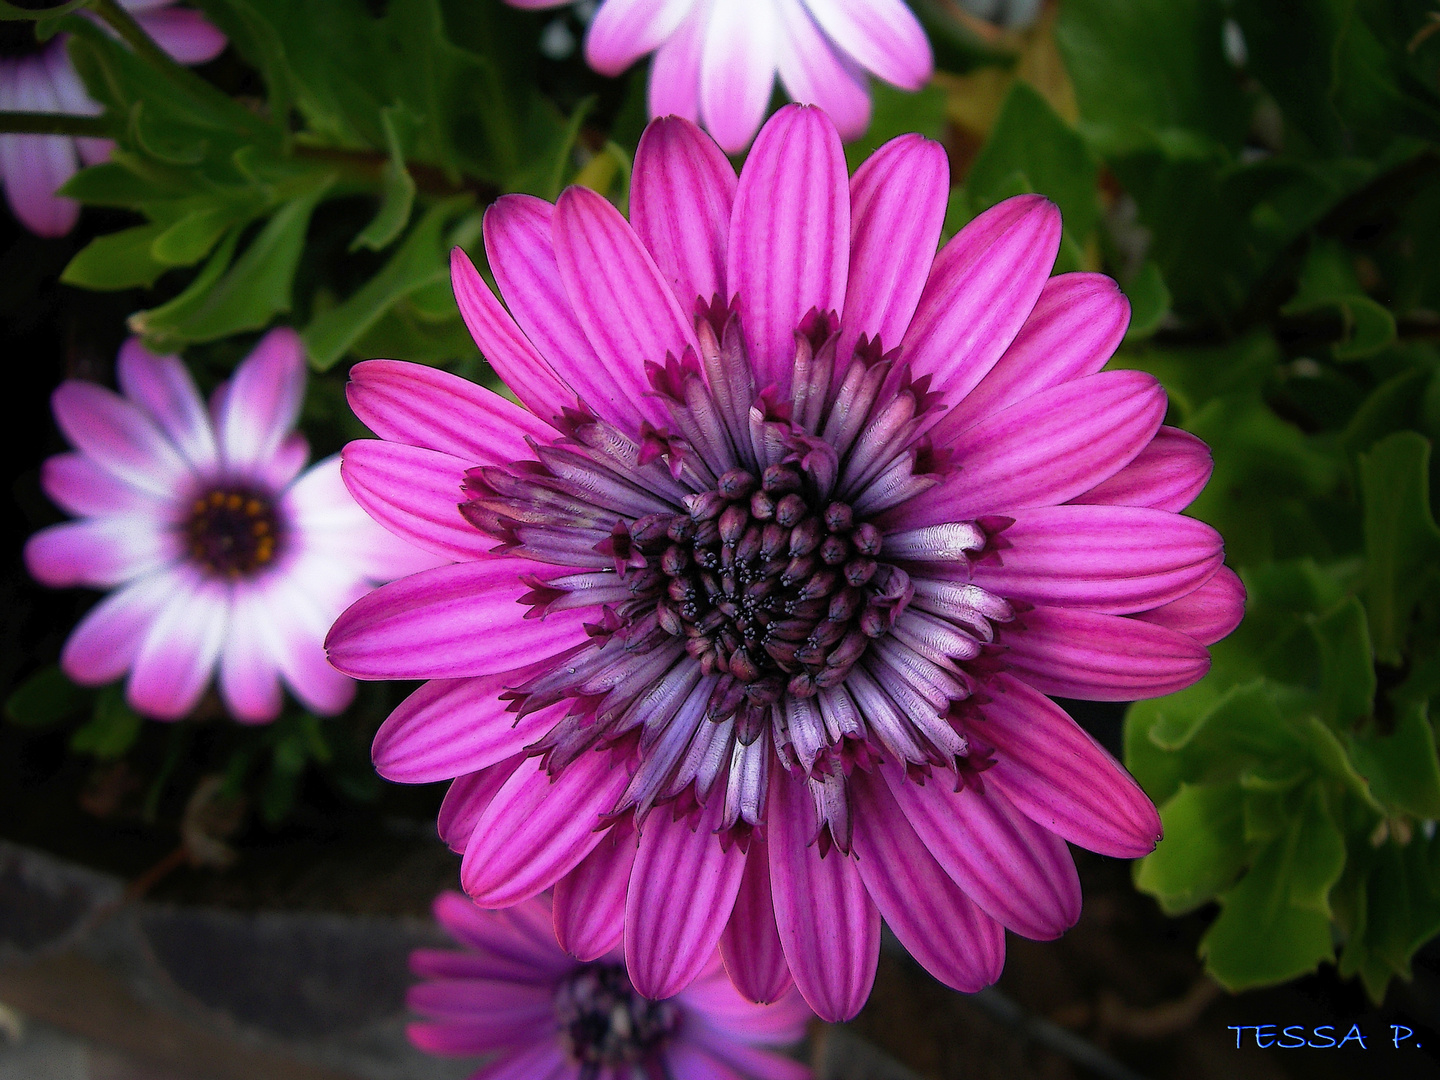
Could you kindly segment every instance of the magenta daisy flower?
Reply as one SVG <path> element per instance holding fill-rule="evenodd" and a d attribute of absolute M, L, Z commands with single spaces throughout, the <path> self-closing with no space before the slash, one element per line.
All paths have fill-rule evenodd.
<path fill-rule="evenodd" d="M 411 954 L 411 970 L 425 980 L 409 992 L 410 1009 L 431 1019 L 409 1025 L 410 1040 L 423 1051 L 442 1056 L 495 1055 L 472 1080 L 751 1080 L 808 1080 L 811 1070 L 766 1048 L 798 1043 L 812 1013 L 793 990 L 771 1005 L 755 1005 L 741 998 L 726 978 L 718 956 L 712 955 L 696 981 L 676 996 L 654 1001 L 637 994 L 627 975 L 623 956 L 615 951 L 583 963 L 566 954 L 555 941 L 549 897 L 538 897 L 505 911 L 483 911 L 458 893 L 444 893 L 433 904 L 436 918 L 467 951 L 420 949 Z"/>
<path fill-rule="evenodd" d="M 1205 444 L 1163 424 L 1167 397 L 1148 373 L 1101 370 L 1125 331 L 1129 306 L 1111 279 L 1089 273 L 1049 276 L 1062 234 L 1057 209 L 1039 196 L 1015 197 L 981 214 L 936 254 L 949 186 L 944 149 L 913 134 L 888 143 L 849 178 L 836 130 L 820 109 L 788 105 L 764 127 L 738 181 L 717 145 L 684 119 L 653 122 L 636 155 L 630 222 L 592 191 L 571 187 L 554 206 L 522 195 L 501 198 L 485 218 L 486 252 L 508 312 L 458 251 L 453 286 L 477 344 L 526 408 L 445 373 L 383 360 L 356 365 L 349 394 L 357 415 L 383 439 L 347 446 L 342 472 L 355 498 L 385 525 L 455 562 L 380 588 L 341 616 L 327 643 L 335 666 L 360 678 L 431 678 L 382 727 L 373 749 L 384 776 L 414 783 L 454 777 L 441 831 L 463 855 L 462 884 L 482 907 L 513 905 L 553 885 L 560 941 L 584 959 L 624 943 L 630 979 L 649 998 L 671 997 L 703 970 L 717 942 L 736 987 L 754 1001 L 774 1000 L 793 981 L 824 1019 L 852 1017 L 870 992 L 883 917 L 921 963 L 948 985 L 973 991 L 999 976 L 1005 928 L 1034 939 L 1057 937 L 1078 918 L 1081 893 L 1066 841 L 1122 858 L 1148 853 L 1161 833 L 1155 808 L 1125 771 L 1046 695 L 1124 701 L 1178 691 L 1207 671 L 1207 647 L 1238 622 L 1243 596 L 1214 529 L 1180 514 L 1212 470 Z"/>
<path fill-rule="evenodd" d="M 80 210 L 77 202 L 54 194 L 78 169 L 81 162 L 91 166 L 108 158 L 112 145 L 109 140 L 52 135 L 0 133 L 0 176 L 11 211 L 32 232 L 42 236 L 61 236 L 74 227 Z M 0 23 L 0 110 L 92 115 L 101 113 L 101 106 L 89 98 L 66 53 L 64 34 L 42 45 L 36 41 L 32 23 L 12 21 Z M 198 12 L 174 6 L 174 0 L 119 0 L 160 47 L 183 64 L 201 64 L 219 55 L 228 43 L 224 35 Z"/>
<path fill-rule="evenodd" d="M 847 141 L 861 136 L 869 125 L 871 105 L 866 73 L 905 90 L 918 90 L 933 73 L 933 56 L 922 26 L 902 0 L 603 0 L 586 35 L 585 52 L 592 68 L 614 77 L 642 57 L 654 51 L 649 84 L 650 116 L 677 115 L 703 124 L 728 153 L 738 153 L 751 143 L 768 109 L 776 76 L 793 101 L 823 106 Z M 507 0 L 518 8 L 560 7 L 571 0 Z"/>
<path fill-rule="evenodd" d="M 304 437 L 293 431 L 306 384 L 303 349 L 295 332 L 281 328 L 268 334 L 213 397 L 208 412 L 179 358 L 154 356 L 133 339 L 123 345 L 116 366 L 123 397 L 90 382 L 66 380 L 51 398 L 56 422 L 76 451 L 47 458 L 40 478 L 48 496 L 79 519 L 42 529 L 26 543 L 25 560 L 32 575 L 49 586 L 115 589 L 80 622 L 62 649 L 61 666 L 70 678 L 85 685 L 103 685 L 129 672 L 127 699 L 138 712 L 161 719 L 178 719 L 193 710 L 218 665 L 220 692 L 231 713 L 244 723 L 274 720 L 282 706 L 281 679 L 311 711 L 335 714 L 351 701 L 355 685 L 327 663 L 320 643 L 335 615 L 377 583 L 432 565 L 437 561 L 375 525 L 344 490 L 337 455 L 300 474 L 309 452 Z"/>

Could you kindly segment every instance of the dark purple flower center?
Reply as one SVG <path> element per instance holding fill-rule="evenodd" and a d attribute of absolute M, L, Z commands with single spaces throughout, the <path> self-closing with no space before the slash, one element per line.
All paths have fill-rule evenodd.
<path fill-rule="evenodd" d="M 571 1059 L 580 1066 L 580 1076 L 589 1080 L 606 1071 L 631 1066 L 642 1076 L 663 1080 L 666 1075 L 659 1053 L 667 1039 L 679 1029 L 680 1011 L 671 1001 L 650 1001 L 636 993 L 623 966 L 596 964 L 583 968 L 561 984 L 554 1001 L 561 1038 Z"/>
<path fill-rule="evenodd" d="M 184 527 L 185 544 L 191 559 L 210 574 L 228 578 L 251 576 L 272 564 L 284 540 L 282 526 L 273 501 L 269 496 L 252 487 L 232 485 L 211 489 L 195 499 Z"/>

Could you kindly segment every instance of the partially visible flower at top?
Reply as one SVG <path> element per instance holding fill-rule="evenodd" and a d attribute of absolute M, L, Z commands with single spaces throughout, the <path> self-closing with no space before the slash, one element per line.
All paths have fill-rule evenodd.
<path fill-rule="evenodd" d="M 1120 858 L 1148 854 L 1161 833 L 1158 812 L 1127 773 L 1048 696 L 1123 701 L 1167 694 L 1196 682 L 1210 666 L 1206 648 L 1239 622 L 1243 593 L 1212 527 L 1179 514 L 1207 483 L 1212 461 L 1200 439 L 1163 425 L 1167 396 L 1149 373 L 1102 369 L 1125 333 L 1130 307 L 1112 279 L 1084 272 L 1049 276 L 1062 236 L 1058 210 L 1040 196 L 1017 196 L 983 212 L 937 252 L 950 187 L 945 149 L 914 134 L 889 141 L 849 177 L 838 132 L 819 108 L 787 105 L 764 127 L 739 176 L 705 133 L 678 117 L 652 122 L 636 151 L 629 221 L 595 192 L 573 186 L 553 205 L 523 195 L 500 198 L 484 219 L 486 254 L 507 311 L 460 252 L 451 263 L 458 304 L 483 353 L 527 410 L 460 379 L 416 365 L 374 360 L 352 369 L 351 406 L 380 439 L 349 444 L 341 471 L 353 494 L 380 522 L 455 562 L 382 587 L 340 616 L 327 642 L 336 667 L 360 678 L 431 678 L 381 726 L 373 753 L 382 776 L 416 783 L 457 776 L 441 816 L 442 836 L 463 851 L 462 886 L 483 907 L 506 907 L 553 885 L 561 942 L 582 958 L 623 940 L 630 978 L 646 997 L 671 997 L 700 972 L 718 942 L 734 984 L 753 1000 L 773 1000 L 792 979 L 822 1019 L 848 1019 L 865 1003 L 876 970 L 881 916 L 920 963 L 948 985 L 973 991 L 999 977 L 1006 928 L 1033 939 L 1055 938 L 1079 918 L 1081 889 L 1065 841 Z"/>
<path fill-rule="evenodd" d="M 793 989 L 772 1005 L 755 1005 L 741 998 L 729 982 L 716 954 L 696 981 L 677 996 L 655 1002 L 636 994 L 619 951 L 583 963 L 566 954 L 557 944 L 549 897 L 538 897 L 505 911 L 485 911 L 452 891 L 435 899 L 435 917 L 467 951 L 419 949 L 411 953 L 411 969 L 425 980 L 409 992 L 410 1009 L 431 1019 L 409 1026 L 410 1040 L 422 1050 L 440 1056 L 496 1055 L 472 1080 L 806 1080 L 811 1070 L 766 1048 L 798 1043 L 812 1014 Z"/>
<path fill-rule="evenodd" d="M 866 73 L 906 90 L 919 90 L 933 75 L 933 55 L 923 28 L 903 0 L 603 0 L 586 35 L 585 53 L 592 68 L 615 77 L 640 58 L 654 51 L 649 84 L 650 116 L 676 115 L 702 124 L 727 153 L 739 153 L 750 144 L 767 113 L 776 75 L 793 101 L 824 107 L 846 140 L 857 138 L 869 127 L 871 103 Z M 536 9 L 562 6 L 571 0 L 508 0 L 513 6 Z"/>
<path fill-rule="evenodd" d="M 233 717 L 248 724 L 273 720 L 282 709 L 281 678 L 307 708 L 320 713 L 338 713 L 352 698 L 355 684 L 329 665 L 320 644 L 333 617 L 375 584 L 435 564 L 436 560 L 375 525 L 345 492 L 336 455 L 300 474 L 310 451 L 303 436 L 294 432 L 306 379 L 302 345 L 293 330 L 277 329 L 268 334 L 205 406 L 180 359 L 153 355 L 132 338 L 122 346 L 116 367 L 124 397 L 93 383 L 68 379 L 52 395 L 55 419 L 75 451 L 52 456 L 42 466 L 41 483 L 51 500 L 81 519 L 48 527 L 31 536 L 24 551 L 29 572 L 48 586 L 116 589 L 87 613 L 62 648 L 61 667 L 77 683 L 100 686 L 130 672 L 126 696 L 136 711 L 160 719 L 180 719 L 196 706 L 218 662 L 220 693 Z"/>
<path fill-rule="evenodd" d="M 66 136 L 5 133 L 0 134 L 0 176 L 11 211 L 31 231 L 42 236 L 60 236 L 70 231 L 78 219 L 79 203 L 53 194 L 78 170 L 80 163 L 91 166 L 107 159 L 113 145 L 109 140 Z M 0 21 L 0 110 L 88 115 L 99 115 L 102 106 L 90 99 L 65 50 L 66 35 L 60 35 L 43 44 L 36 41 L 32 23 L 21 21 Z M 183 64 L 202 64 L 220 55 L 227 43 L 226 37 L 197 11 L 175 6 L 175 0 L 119 0 L 164 51 Z"/>

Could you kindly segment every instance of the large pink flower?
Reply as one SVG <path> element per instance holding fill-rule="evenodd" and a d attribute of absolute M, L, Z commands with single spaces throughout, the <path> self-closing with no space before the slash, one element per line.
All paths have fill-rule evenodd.
<path fill-rule="evenodd" d="M 442 1056 L 496 1055 L 472 1080 L 805 1080 L 811 1072 L 793 1060 L 763 1049 L 799 1042 L 811 1013 L 794 990 L 772 1005 L 753 1005 L 736 994 L 714 954 L 697 980 L 675 997 L 652 1002 L 636 994 L 626 974 L 623 955 L 615 951 L 581 964 L 562 950 L 554 937 L 550 899 L 539 896 L 506 911 L 483 911 L 457 893 L 445 893 L 434 902 L 435 917 L 468 951 L 421 949 L 411 953 L 411 969 L 427 981 L 411 989 L 410 1008 L 431 1020 L 410 1025 L 409 1036 L 420 1049 Z"/>
<path fill-rule="evenodd" d="M 51 135 L 0 134 L 0 176 L 11 211 L 30 231 L 43 236 L 60 236 L 70 231 L 78 220 L 79 204 L 54 194 L 83 164 L 94 165 L 108 158 L 112 145 L 108 140 Z M 24 22 L 0 23 L 0 110 L 92 115 L 100 114 L 101 106 L 89 98 L 66 53 L 64 34 L 41 47 L 34 40 L 32 24 Z M 176 0 L 119 0 L 156 42 L 182 64 L 200 64 L 215 58 L 227 45 L 227 38 L 197 11 L 174 6 Z"/>
<path fill-rule="evenodd" d="M 349 394 L 355 411 L 382 439 L 347 446 L 342 474 L 359 502 L 396 532 L 455 562 L 378 589 L 340 617 L 328 642 L 334 664 L 359 678 L 432 678 L 385 723 L 374 746 L 379 771 L 400 782 L 455 778 L 439 824 L 463 857 L 462 884 L 483 907 L 512 905 L 553 885 L 560 940 L 581 958 L 624 944 L 630 977 L 646 997 L 672 996 L 702 971 L 718 941 L 734 984 L 753 1000 L 774 1000 L 793 980 L 822 1018 L 848 1018 L 864 1004 L 876 967 L 880 918 L 939 980 L 972 991 L 998 977 L 1005 928 L 1038 939 L 1058 936 L 1079 917 L 1079 884 L 1065 841 L 1122 858 L 1148 853 L 1161 833 L 1156 810 L 1131 778 L 1046 695 L 1121 701 L 1173 692 L 1207 671 L 1207 647 L 1238 622 L 1243 594 L 1212 528 L 1181 515 L 1212 469 L 1205 444 L 1163 424 L 1166 394 L 1149 374 L 1101 370 L 1127 326 L 1128 304 L 1111 279 L 1089 273 L 1049 276 L 1062 234 L 1057 209 L 1039 196 L 1014 197 L 979 216 L 936 254 L 949 185 L 943 148 L 914 135 L 890 141 L 849 178 L 835 128 L 818 108 L 787 106 L 762 131 L 738 181 L 717 145 L 684 119 L 653 122 L 636 154 L 630 223 L 594 192 L 571 187 L 554 206 L 522 195 L 502 198 L 485 218 L 486 252 L 508 312 L 458 252 L 452 283 L 478 346 L 526 408 L 435 370 L 383 360 L 356 365 Z"/>
<path fill-rule="evenodd" d="M 654 51 L 649 84 L 650 116 L 677 115 L 703 124 L 727 152 L 738 153 L 749 145 L 767 112 L 776 75 L 793 101 L 825 107 L 846 140 L 861 136 L 868 126 L 871 106 L 866 73 L 907 90 L 917 90 L 931 78 L 934 60 L 924 31 L 904 0 L 603 0 L 587 34 L 585 49 L 590 65 L 606 75 L 618 75 L 640 58 Z M 508 0 L 517 7 L 544 8 L 559 6 L 570 0 Z"/>
<path fill-rule="evenodd" d="M 339 457 L 330 457 L 299 476 L 309 453 L 305 439 L 293 431 L 305 385 L 304 351 L 295 332 L 281 328 L 267 335 L 206 407 L 180 359 L 151 355 L 133 338 L 123 346 L 116 365 L 123 397 L 92 383 L 68 380 L 53 395 L 53 414 L 75 451 L 54 456 L 43 463 L 42 486 L 58 505 L 81 519 L 40 530 L 26 543 L 25 558 L 32 575 L 49 586 L 116 589 L 88 613 L 64 645 L 60 666 L 77 682 L 99 686 L 130 672 L 126 695 L 136 711 L 158 718 L 177 719 L 194 709 L 218 662 L 220 691 L 233 716 L 244 722 L 268 722 L 281 711 L 281 678 L 307 708 L 324 713 L 340 712 L 354 695 L 354 684 L 327 664 L 320 642 L 335 615 L 376 583 L 432 565 L 438 561 L 376 526 L 351 499 L 340 480 Z"/>

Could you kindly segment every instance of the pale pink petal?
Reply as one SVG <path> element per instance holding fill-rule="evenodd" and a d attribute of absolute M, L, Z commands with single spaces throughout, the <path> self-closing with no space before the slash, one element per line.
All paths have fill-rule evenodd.
<path fill-rule="evenodd" d="M 281 440 L 274 453 L 252 473 L 256 483 L 273 490 L 283 490 L 293 482 L 303 469 L 309 458 L 309 442 L 300 432 L 292 432 Z"/>
<path fill-rule="evenodd" d="M 830 38 L 861 65 L 881 79 L 907 90 L 917 90 L 929 80 L 933 71 L 933 57 L 924 30 L 909 7 L 901 0 L 805 0 L 806 5 Z"/>
<path fill-rule="evenodd" d="M 797 987 L 820 1018 L 835 1023 L 855 1017 L 867 1000 L 874 981 L 880 945 L 880 915 L 866 891 L 854 861 L 833 847 L 824 859 L 810 840 L 814 830 L 814 806 L 804 782 L 779 767 L 772 769 L 768 812 L 770 873 L 779 935 Z"/>
<path fill-rule="evenodd" d="M 855 803 L 854 840 L 858 868 L 867 890 L 883 918 L 909 953 L 932 975 L 949 986 L 970 994 L 997 981 L 1004 963 L 1004 931 L 1000 924 L 980 910 L 947 874 L 925 846 L 878 774 L 855 771 L 850 780 Z"/>
<path fill-rule="evenodd" d="M 996 764 L 982 775 L 986 786 L 994 785 L 1025 815 L 1070 842 L 1105 855 L 1134 859 L 1150 853 L 1161 836 L 1160 818 L 1153 804 L 1128 773 L 1057 705 L 1022 682 L 1002 673 L 987 681 L 983 723 L 976 726 L 976 733 L 996 749 Z"/>
<path fill-rule="evenodd" d="M 738 154 L 749 145 L 764 118 L 774 85 L 778 29 L 773 0 L 719 0 L 711 5 L 704 31 L 699 74 L 699 104 L 705 127 L 727 153 Z"/>
<path fill-rule="evenodd" d="M 578 1067 L 569 1061 L 557 1038 L 537 1043 L 512 1055 L 501 1057 L 473 1075 L 469 1080 L 579 1080 Z"/>
<path fill-rule="evenodd" d="M 880 344 L 887 351 L 901 342 L 929 276 L 943 224 L 949 191 L 949 166 L 943 146 L 917 135 L 903 135 L 886 143 L 859 167 L 850 183 L 852 229 L 848 286 L 844 306 L 845 318 L 836 356 L 848 358 L 861 334 Z"/>
<path fill-rule="evenodd" d="M 479 678 L 430 681 L 407 697 L 382 724 L 375 737 L 371 753 L 378 773 L 397 783 L 428 783 L 473 773 L 509 758 L 540 738 L 564 715 L 566 703 L 539 710 L 518 719 L 500 695 L 518 681 L 513 675 L 503 674 Z"/>
<path fill-rule="evenodd" d="M 109 588 L 148 573 L 175 560 L 182 553 L 178 536 L 150 516 L 125 515 L 69 521 L 42 529 L 30 537 L 24 548 L 25 565 L 33 577 L 51 587 L 89 586 L 99 588 Z"/>
<path fill-rule="evenodd" d="M 709 15 L 709 5 L 701 2 L 683 22 L 680 27 L 657 51 L 652 60 L 648 88 L 649 115 L 658 118 L 677 116 L 696 123 L 700 123 L 700 74 Z"/>
<path fill-rule="evenodd" d="M 0 134 L 0 171 L 9 204 L 16 217 L 31 231 L 42 236 L 60 236 L 70 231 L 78 219 L 79 203 L 53 194 L 78 170 L 78 159 L 74 140 L 66 136 L 15 134 Z M 0 108 L 16 111 L 54 112 L 61 108 L 43 58 L 37 55 L 9 61 L 0 66 Z"/>
<path fill-rule="evenodd" d="M 493 979 L 471 976 L 464 978 L 431 978 L 410 988 L 405 999 L 410 1010 L 435 1020 L 468 1023 L 476 1034 L 480 1025 L 490 1028 L 493 1041 L 497 1046 L 516 1045 L 519 1040 L 505 1037 L 507 1032 L 533 1030 L 547 1021 L 552 1031 L 555 1025 L 554 988 L 543 984 L 527 984 L 508 979 Z"/>
<path fill-rule="evenodd" d="M 775 911 L 770 883 L 768 846 L 762 838 L 752 837 L 751 848 L 730 921 L 720 942 L 720 949 L 729 978 L 737 991 L 750 1001 L 763 1003 L 778 1002 L 794 984 L 775 923 Z"/>
<path fill-rule="evenodd" d="M 42 55 L 61 112 L 73 115 L 101 115 L 103 107 L 89 97 L 83 84 L 71 65 L 64 43 L 64 36 L 58 36 Z M 87 167 L 107 160 L 115 145 L 112 140 L 86 137 L 74 139 L 82 161 Z"/>
<path fill-rule="evenodd" d="M 676 1001 L 691 1012 L 687 1016 L 718 1034 L 736 1041 L 751 1044 L 778 1045 L 794 1044 L 804 1037 L 806 1027 L 815 1016 L 792 983 L 770 1004 L 758 1004 L 743 997 L 730 980 L 723 964 L 714 964 L 693 983 L 677 996 Z M 767 861 L 769 852 L 761 852 Z"/>
<path fill-rule="evenodd" d="M 243 723 L 259 723 L 273 720 L 279 713 L 283 704 L 278 667 L 270 654 L 265 627 L 270 617 L 263 595 L 251 589 L 238 589 L 235 594 L 232 618 L 220 658 L 220 690 L 231 716 Z"/>
<path fill-rule="evenodd" d="M 777 45 L 777 72 L 788 95 L 797 103 L 818 105 L 834 120 L 842 140 L 849 141 L 862 136 L 870 123 L 871 105 L 868 82 L 863 70 L 855 62 L 836 50 L 815 22 L 801 0 L 774 0 L 781 31 Z"/>
<path fill-rule="evenodd" d="M 451 252 L 451 272 L 452 288 L 464 321 L 480 352 L 521 403 L 539 417 L 553 419 L 574 403 L 576 394 L 523 333 L 480 276 L 464 251 L 457 247 Z M 447 449 L 442 444 L 434 449 Z"/>
<path fill-rule="evenodd" d="M 160 719 L 175 720 L 187 714 L 195 707 L 208 684 L 225 639 L 230 619 L 231 602 L 228 587 L 217 581 L 192 577 L 180 577 L 168 603 L 155 619 L 136 654 L 126 691 L 128 703 L 140 713 Z"/>
<path fill-rule="evenodd" d="M 533 898 L 501 912 L 482 909 L 457 891 L 446 891 L 435 898 L 432 909 L 438 922 L 458 941 L 485 957 L 514 964 L 525 973 L 513 980 L 524 983 L 536 983 L 555 979 L 574 969 L 577 965 L 561 951 L 553 936 L 551 911 L 544 898 Z"/>
<path fill-rule="evenodd" d="M 839 137 L 825 113 L 811 106 L 791 106 L 780 110 L 763 129 L 741 173 L 732 219 L 727 275 L 729 291 L 737 297 L 743 332 L 759 386 L 773 383 L 786 390 L 796 352 L 795 333 L 809 311 L 841 313 L 849 266 L 850 209 L 849 182 Z"/>
<path fill-rule="evenodd" d="M 355 694 L 354 683 L 328 663 L 322 644 L 327 630 L 345 600 L 363 593 L 366 588 L 342 567 L 327 566 L 318 558 L 306 557 L 289 572 L 266 583 L 261 590 L 265 618 L 263 628 L 270 654 L 289 688 L 308 709 L 324 715 L 334 715 L 349 705 Z"/>
<path fill-rule="evenodd" d="M 968 223 L 939 253 L 902 343 L 915 375 L 933 375 L 933 389 L 945 395 L 946 402 L 959 402 L 990 371 L 1018 333 L 1034 307 L 1051 270 L 1061 239 L 1061 220 L 1057 208 L 1041 196 L 1025 195 L 1005 200 Z"/>
<path fill-rule="evenodd" d="M 491 767 L 457 778 L 450 786 L 443 800 L 437 819 L 437 832 L 451 850 L 463 855 L 480 815 L 498 792 L 526 759 L 522 752 Z"/>
<path fill-rule="evenodd" d="M 671 117 L 648 124 L 636 153 L 630 201 L 632 225 L 673 292 L 683 314 L 693 313 L 696 301 L 708 303 L 717 298 L 725 300 L 725 271 L 731 213 L 737 181 L 734 170 L 715 142 L 687 120 Z"/>
<path fill-rule="evenodd" d="M 348 443 L 342 454 L 342 477 L 349 492 L 371 517 L 402 539 L 454 562 L 484 558 L 496 545 L 495 538 L 483 533 L 462 516 L 459 507 L 466 498 L 462 490 L 469 462 L 449 454 L 399 443 L 365 439 Z"/>
<path fill-rule="evenodd" d="M 297 333 L 288 327 L 281 327 L 268 332 L 235 371 L 220 397 L 217 424 L 223 457 L 230 468 L 244 471 L 262 467 L 279 448 L 297 421 L 303 397 L 306 377 L 304 348 Z"/>
<path fill-rule="evenodd" d="M 158 522 L 165 520 L 170 510 L 167 502 L 100 468 L 93 459 L 81 453 L 69 452 L 48 457 L 41 467 L 41 486 L 49 498 L 68 513 L 81 516 L 134 514 L 147 516 Z"/>
<path fill-rule="evenodd" d="M 1006 649 L 1005 666 L 1043 694 L 1087 700 L 1132 701 L 1172 693 L 1193 684 L 1210 669 L 1209 653 L 1199 641 L 1175 630 L 1136 619 L 1073 609 L 1037 606 L 1001 628 L 998 637 Z"/>
<path fill-rule="evenodd" d="M 912 828 L 943 869 L 986 914 L 1025 937 L 1042 940 L 1058 937 L 1079 918 L 1081 903 L 1079 880 L 1065 842 L 1018 812 L 1004 797 L 989 789 L 982 793 L 972 788 L 953 792 L 948 774 L 938 771 L 923 785 L 909 778 L 901 767 L 884 764 L 880 772 Z"/>
<path fill-rule="evenodd" d="M 747 1080 L 811 1080 L 812 1074 L 809 1068 L 796 1061 L 737 1040 L 728 1033 L 716 1031 L 699 1018 L 689 1038 L 713 1060 Z"/>
<path fill-rule="evenodd" d="M 69 678 L 83 685 L 101 685 L 115 680 L 128 670 L 153 624 L 180 587 L 180 576 L 174 572 L 164 572 L 145 577 L 105 597 L 90 610 L 71 633 L 62 650 L 60 666 Z"/>
<path fill-rule="evenodd" d="M 583 623 L 595 617 L 579 609 L 549 614 L 540 620 L 525 617 L 531 609 L 517 601 L 528 589 L 519 575 L 548 571 L 543 565 L 519 559 L 487 557 L 483 560 L 434 568 L 388 584 L 361 598 L 338 618 L 325 643 L 333 665 L 357 678 L 456 678 L 495 674 L 519 667 L 586 639 Z"/>
<path fill-rule="evenodd" d="M 604 75 L 617 76 L 638 59 L 656 49 L 672 34 L 695 5 L 695 0 L 605 0 L 592 21 L 586 36 L 585 49 L 586 59 L 592 68 Z"/>
<path fill-rule="evenodd" d="M 96 384 L 67 379 L 52 395 L 52 407 L 57 424 L 70 442 L 97 465 L 118 479 L 165 499 L 173 499 L 177 491 L 192 480 L 192 474 L 186 461 L 146 414 L 131 402 Z"/>
<path fill-rule="evenodd" d="M 670 1042 L 663 1050 L 667 1077 L 671 1080 L 748 1080 L 687 1040 L 681 1039 Z"/>
<path fill-rule="evenodd" d="M 644 824 L 627 894 L 624 938 L 627 968 L 633 985 L 642 995 L 656 1000 L 671 997 L 693 982 L 713 956 L 734 907 L 747 857 L 738 844 L 724 846 L 716 834 L 723 821 L 724 799 L 710 799 L 698 815 L 675 820 L 664 806 L 650 814 Z M 676 904 L 674 885 L 684 881 L 685 902 Z"/>
<path fill-rule="evenodd" d="M 627 891 L 637 852 L 637 838 L 629 824 L 617 823 L 608 830 L 598 845 L 568 874 L 555 885 L 553 911 L 556 936 L 563 948 L 580 961 L 595 961 L 621 946 L 624 933 Z"/>
<path fill-rule="evenodd" d="M 1234 571 L 1222 566 L 1205 584 L 1188 595 L 1152 610 L 1135 615 L 1138 619 L 1180 632 L 1208 646 L 1227 636 L 1238 626 L 1244 615 L 1246 594 L 1244 585 Z"/>
<path fill-rule="evenodd" d="M 182 64 L 195 65 L 206 63 L 223 52 L 227 44 L 227 38 L 199 12 L 177 7 L 143 13 L 136 19 L 158 45 Z"/>
<path fill-rule="evenodd" d="M 543 891 L 574 869 L 604 837 L 600 818 L 611 810 L 628 783 L 628 775 L 607 752 L 588 751 L 552 779 L 536 758 L 521 766 L 494 797 L 476 822 L 461 868 L 461 879 L 468 894 L 479 904 L 490 907 L 509 906 Z"/>
<path fill-rule="evenodd" d="M 117 361 L 117 380 L 122 391 L 129 399 L 148 412 L 185 458 L 202 469 L 213 469 L 218 463 L 218 448 L 208 412 L 183 362 L 176 356 L 158 356 L 145 349 L 137 338 L 129 338 L 122 344 Z"/>
<path fill-rule="evenodd" d="M 1178 513 L 1192 503 L 1208 481 L 1213 470 L 1213 463 L 1208 446 L 1195 436 L 1176 428 L 1162 426 L 1147 446 L 1125 467 L 1090 490 L 1072 499 L 1076 503 L 1150 507 Z"/>
<path fill-rule="evenodd" d="M 972 570 L 971 579 L 977 585 L 1010 600 L 1067 607 L 1081 607 L 1112 614 L 1127 614 L 1154 608 L 1192 592 L 1213 575 L 1223 559 L 1223 540 L 1213 528 L 1199 521 L 1163 511 L 1126 506 L 1092 506 L 1064 505 L 1010 511 L 1014 523 L 1001 534 L 1006 545 L 998 561 L 981 560 Z"/>
<path fill-rule="evenodd" d="M 1092 273 L 1067 273 L 1046 280 L 1034 307 L 1017 335 L 994 366 L 964 398 L 954 403 L 931 432 L 932 438 L 942 445 L 985 417 L 1041 391 L 1100 371 L 1124 336 L 1129 320 L 1130 304 L 1115 282 L 1105 275 Z"/>

